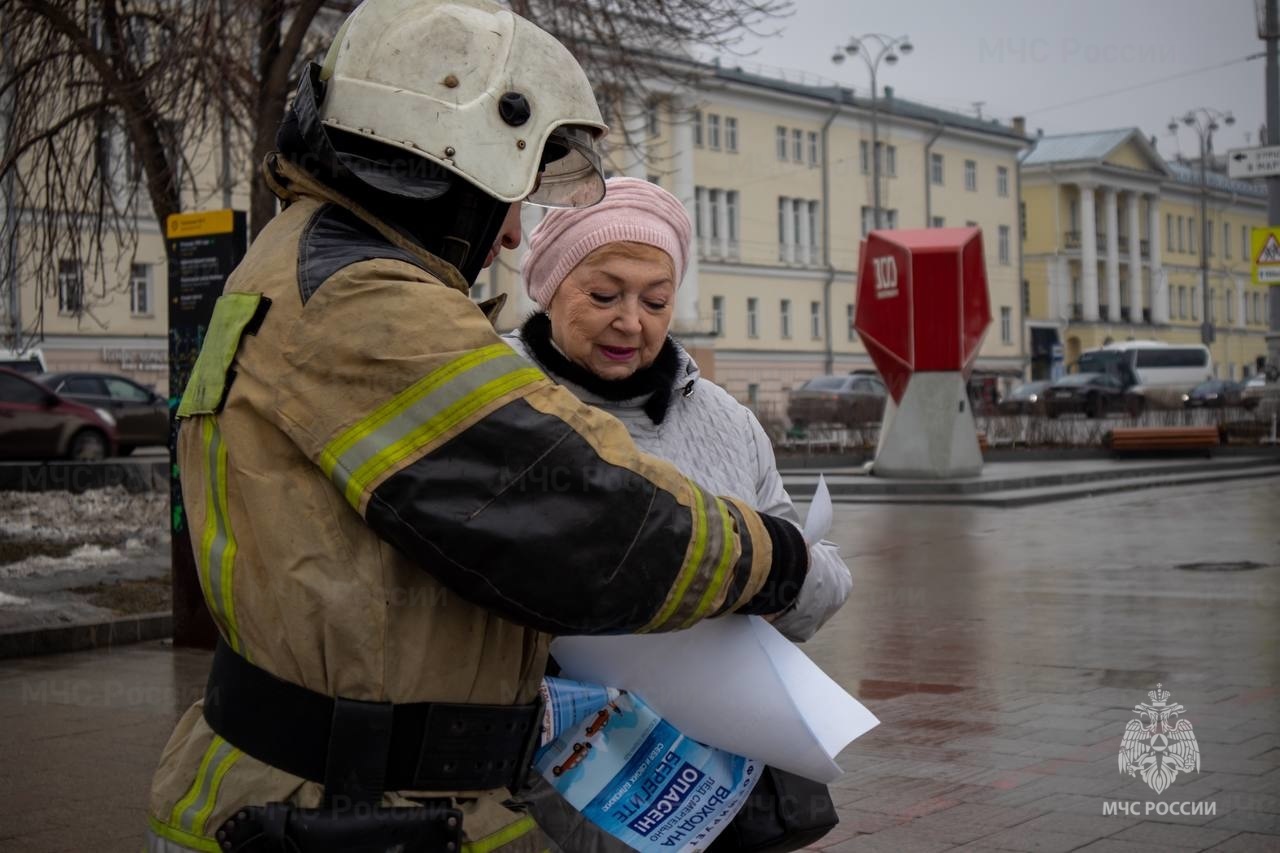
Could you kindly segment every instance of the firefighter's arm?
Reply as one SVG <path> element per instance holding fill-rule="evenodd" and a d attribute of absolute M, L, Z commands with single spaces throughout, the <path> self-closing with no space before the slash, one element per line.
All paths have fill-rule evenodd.
<path fill-rule="evenodd" d="M 788 608 L 802 587 L 809 560 L 800 532 L 790 522 L 757 513 L 746 504 L 710 494 L 663 460 L 639 452 L 618 420 L 578 401 L 501 342 L 480 310 L 461 293 L 427 281 L 408 264 L 380 261 L 354 265 L 333 276 L 311 297 L 285 344 L 286 370 L 281 378 L 278 411 L 283 427 L 378 534 L 462 596 L 517 623 L 560 634 L 670 631 L 725 612 L 770 613 Z"/>

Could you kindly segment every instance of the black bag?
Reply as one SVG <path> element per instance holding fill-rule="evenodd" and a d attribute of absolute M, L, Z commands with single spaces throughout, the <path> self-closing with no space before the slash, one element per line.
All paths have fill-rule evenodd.
<path fill-rule="evenodd" d="M 765 767 L 761 778 L 740 811 L 708 849 L 708 853 L 781 853 L 798 850 L 821 838 L 839 822 L 836 811 L 826 785 L 771 767 Z"/>

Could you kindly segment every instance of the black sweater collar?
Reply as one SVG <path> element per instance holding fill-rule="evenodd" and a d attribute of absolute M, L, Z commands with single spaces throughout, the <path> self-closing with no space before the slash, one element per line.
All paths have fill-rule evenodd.
<path fill-rule="evenodd" d="M 529 317 L 520 330 L 520 335 L 535 359 L 546 370 L 557 378 L 580 387 L 591 393 L 613 403 L 648 396 L 643 406 L 644 413 L 656 424 L 661 424 L 666 416 L 681 359 L 674 341 L 667 336 L 662 348 L 652 364 L 621 380 L 604 379 L 568 359 L 552 342 L 550 319 L 546 313 L 538 312 Z"/>

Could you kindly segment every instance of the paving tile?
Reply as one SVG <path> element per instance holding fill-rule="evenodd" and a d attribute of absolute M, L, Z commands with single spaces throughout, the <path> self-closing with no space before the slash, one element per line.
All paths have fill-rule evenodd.
<path fill-rule="evenodd" d="M 1115 840 L 1146 844 L 1152 847 L 1183 847 L 1195 849 L 1203 849 L 1220 843 L 1235 834 L 1236 830 L 1207 828 L 1200 826 L 1187 826 L 1149 821 L 1145 821 L 1109 836 Z"/>
<path fill-rule="evenodd" d="M 1273 853 L 1280 848 L 1280 839 L 1275 835 L 1251 833 L 1241 833 L 1209 849 L 1209 853 Z"/>

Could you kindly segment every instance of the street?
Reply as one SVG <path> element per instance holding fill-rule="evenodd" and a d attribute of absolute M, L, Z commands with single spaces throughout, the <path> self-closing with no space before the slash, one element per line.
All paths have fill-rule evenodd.
<path fill-rule="evenodd" d="M 803 649 L 881 719 L 881 725 L 846 749 L 840 760 L 847 773 L 832 789 L 842 822 L 818 847 L 829 851 L 1057 850 L 1126 853 L 1155 849 L 1273 850 L 1280 846 L 1280 530 L 1280 477 L 1255 480 L 1139 491 L 1016 509 L 951 506 L 836 505 L 834 535 L 854 572 L 854 592 L 847 606 Z M 0 848 L 27 851 L 138 850 L 151 772 L 177 714 L 201 692 L 207 655 L 151 644 L 102 652 L 0 661 Z M 1159 686 L 1184 708 L 1199 748 L 1200 771 L 1180 772 L 1161 794 L 1117 768 L 1126 723 Z"/>

